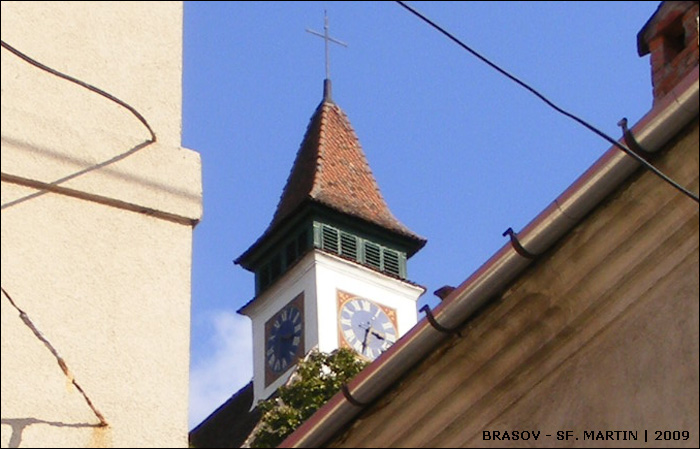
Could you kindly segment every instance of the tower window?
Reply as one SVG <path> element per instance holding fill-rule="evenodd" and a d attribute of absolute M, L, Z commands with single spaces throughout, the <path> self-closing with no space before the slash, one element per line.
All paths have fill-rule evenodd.
<path fill-rule="evenodd" d="M 328 226 L 322 226 L 322 240 L 321 247 L 326 250 L 333 253 L 337 254 L 339 253 L 338 234 L 338 230 Z"/>
<path fill-rule="evenodd" d="M 269 265 L 265 265 L 258 273 L 258 287 L 259 291 L 263 290 L 271 284 Z"/>
<path fill-rule="evenodd" d="M 286 249 L 286 266 L 288 267 L 292 265 L 296 261 L 298 257 L 297 244 L 297 240 L 293 240 L 287 244 Z"/>
<path fill-rule="evenodd" d="M 281 259 L 280 255 L 274 256 L 270 263 L 270 276 L 271 280 L 275 280 L 276 278 L 280 276 L 281 272 L 282 272 Z"/>
<path fill-rule="evenodd" d="M 340 253 L 341 255 L 352 259 L 357 261 L 357 239 L 354 235 L 344 232 L 340 232 Z"/>
<path fill-rule="evenodd" d="M 297 239 L 297 246 L 299 255 L 302 255 L 309 247 L 309 245 L 308 232 L 304 231 L 300 233 Z"/>
<path fill-rule="evenodd" d="M 286 272 L 310 247 L 310 234 L 307 229 L 287 241 L 285 245 L 280 247 L 276 253 L 263 265 L 259 269 L 256 273 L 256 294 L 261 292 L 270 286 L 275 280 Z M 337 237 L 338 231 L 331 228 L 330 230 L 335 232 L 335 247 L 338 248 Z M 332 247 L 333 238 L 327 240 Z"/>
<path fill-rule="evenodd" d="M 354 234 L 329 225 L 316 222 L 314 226 L 314 245 L 328 252 L 359 263 L 390 275 L 402 278 L 406 278 L 406 260 L 405 253 L 382 245 Z"/>
<path fill-rule="evenodd" d="M 384 249 L 384 271 L 388 273 L 400 276 L 399 254 L 395 251 L 388 249 Z"/>
<path fill-rule="evenodd" d="M 365 263 L 368 265 L 377 269 L 381 269 L 381 250 L 380 246 L 370 242 L 365 242 Z"/>

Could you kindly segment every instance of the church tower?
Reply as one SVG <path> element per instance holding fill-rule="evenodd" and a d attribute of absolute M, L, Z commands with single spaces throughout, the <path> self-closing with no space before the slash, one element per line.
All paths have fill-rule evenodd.
<path fill-rule="evenodd" d="M 255 297 L 238 311 L 252 320 L 253 336 L 255 402 L 268 397 L 287 380 L 295 363 L 314 347 L 326 353 L 341 347 L 350 347 L 370 361 L 376 358 L 417 322 L 417 300 L 424 292 L 424 288 L 408 281 L 406 263 L 427 242 L 407 228 L 393 216 L 381 194 L 358 139 L 345 114 L 332 100 L 330 80 L 324 81 L 324 97 L 312 116 L 271 223 L 259 239 L 234 262 L 255 274 Z"/>

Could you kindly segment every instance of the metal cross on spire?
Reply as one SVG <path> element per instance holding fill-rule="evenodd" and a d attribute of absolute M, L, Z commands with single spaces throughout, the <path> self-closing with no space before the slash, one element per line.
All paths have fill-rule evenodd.
<path fill-rule="evenodd" d="M 324 98 L 330 99 L 330 59 L 329 42 L 331 42 L 347 47 L 347 44 L 334 38 L 329 35 L 329 23 L 326 10 L 324 10 L 324 32 L 323 34 L 307 28 L 306 31 L 324 39 L 325 43 L 325 67 L 326 77 L 324 85 Z"/>

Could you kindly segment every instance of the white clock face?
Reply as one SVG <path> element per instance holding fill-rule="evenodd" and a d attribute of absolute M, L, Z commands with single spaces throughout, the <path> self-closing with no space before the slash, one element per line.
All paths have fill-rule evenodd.
<path fill-rule="evenodd" d="M 373 360 L 390 347 L 399 338 L 395 323 L 395 312 L 391 309 L 379 305 L 370 300 L 357 297 L 353 297 L 341 303 L 339 318 L 339 327 L 341 337 L 347 345 L 369 360 Z"/>

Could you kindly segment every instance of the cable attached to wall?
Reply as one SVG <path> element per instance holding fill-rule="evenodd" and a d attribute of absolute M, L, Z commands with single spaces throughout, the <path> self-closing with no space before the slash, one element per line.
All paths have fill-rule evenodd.
<path fill-rule="evenodd" d="M 150 143 L 157 141 L 155 133 L 147 121 L 134 107 L 105 91 L 76 78 L 58 71 L 39 62 L 13 47 L 5 42 L 0 40 L 1 47 L 4 48 L 31 65 L 58 77 L 78 85 L 106 98 L 130 111 L 148 130 L 151 136 Z"/>
<path fill-rule="evenodd" d="M 29 317 L 15 302 L 4 287 L 0 287 L 1 291 L 9 301 L 12 306 L 19 312 L 19 317 L 34 334 L 48 349 L 56 359 L 59 366 L 66 376 L 71 382 L 83 397 L 87 404 L 93 412 L 100 422 L 100 426 L 107 426 L 108 424 L 105 418 L 102 414 L 96 407 L 80 385 L 76 380 L 63 358 L 58 352 L 51 342 L 41 333 Z"/>
<path fill-rule="evenodd" d="M 464 43 L 456 37 L 415 9 L 401 1 L 397 1 L 398 4 L 413 14 L 483 62 L 501 74 L 530 92 L 556 111 L 565 116 L 575 121 L 621 150 L 633 158 L 647 169 L 684 194 L 696 202 L 700 204 L 700 200 L 697 195 L 680 185 L 647 161 L 643 157 L 584 120 L 558 106 L 538 91 L 529 85 L 500 67 Z"/>

